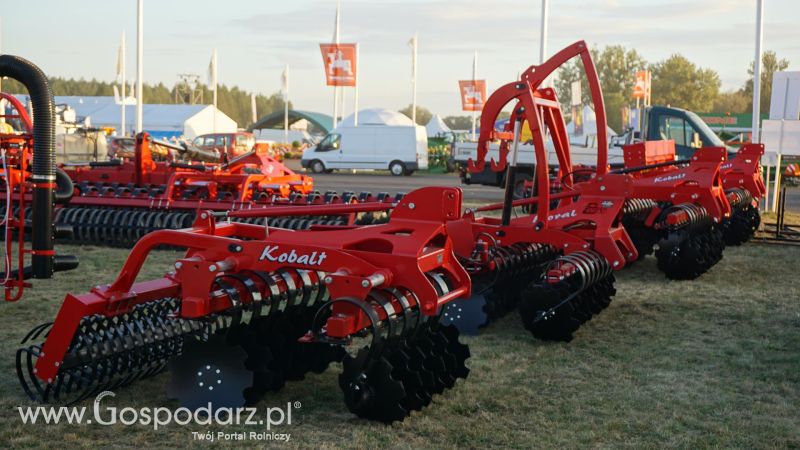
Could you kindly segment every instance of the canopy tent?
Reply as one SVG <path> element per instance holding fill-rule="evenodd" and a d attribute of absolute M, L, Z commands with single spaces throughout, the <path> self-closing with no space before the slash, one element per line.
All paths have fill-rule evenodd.
<path fill-rule="evenodd" d="M 330 132 L 333 127 L 333 120 L 331 116 L 325 114 L 307 111 L 293 110 L 288 110 L 288 120 L 290 128 L 296 123 L 302 120 L 306 121 L 313 126 L 312 129 L 308 130 L 309 134 L 325 135 Z M 278 129 L 283 130 L 285 117 L 283 109 L 264 116 L 247 129 L 251 131 L 271 129 Z"/>
<path fill-rule="evenodd" d="M 452 132 L 453 131 L 449 128 L 438 114 L 435 114 L 431 119 L 426 126 L 427 137 L 436 137 L 444 135 Z"/>
<path fill-rule="evenodd" d="M 199 135 L 211 133 L 229 133 L 237 131 L 237 125 L 235 121 L 211 105 L 194 105 L 144 104 L 143 109 L 143 129 L 152 135 L 162 138 L 183 137 L 190 140 Z M 121 110 L 119 105 L 112 104 L 94 111 L 90 114 L 91 126 L 98 127 L 119 127 Z M 135 105 L 126 105 L 126 130 L 135 130 Z M 78 108 L 78 117 L 83 116 Z"/>
<path fill-rule="evenodd" d="M 579 145 L 590 146 L 589 142 L 593 142 L 597 134 L 597 128 L 596 115 L 592 108 L 585 106 L 582 112 L 582 125 L 580 133 L 576 133 L 575 126 L 575 120 L 572 120 L 567 126 L 567 132 L 570 138 L 570 143 Z M 614 130 L 607 126 L 606 127 L 606 132 L 609 139 L 617 134 Z"/>
<path fill-rule="evenodd" d="M 366 109 L 358 111 L 358 126 L 380 125 L 391 126 L 410 126 L 414 125 L 410 118 L 399 112 L 381 108 L 374 108 L 372 109 Z M 339 123 L 337 127 L 351 127 L 355 126 L 355 119 L 353 114 L 346 117 Z"/>

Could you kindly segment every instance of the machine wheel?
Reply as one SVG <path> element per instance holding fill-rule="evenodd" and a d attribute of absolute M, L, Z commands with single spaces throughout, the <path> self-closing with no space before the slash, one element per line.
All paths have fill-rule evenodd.
<path fill-rule="evenodd" d="M 309 167 L 313 173 L 319 174 L 325 172 L 326 170 L 325 165 L 319 160 L 314 160 L 310 163 Z"/>
<path fill-rule="evenodd" d="M 389 166 L 389 170 L 393 176 L 400 176 L 404 175 L 406 171 L 406 167 L 404 163 L 400 161 L 392 161 Z"/>

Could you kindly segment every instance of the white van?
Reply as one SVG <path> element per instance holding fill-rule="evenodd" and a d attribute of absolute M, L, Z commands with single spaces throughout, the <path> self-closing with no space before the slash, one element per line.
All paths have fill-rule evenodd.
<path fill-rule="evenodd" d="M 371 125 L 351 126 L 338 127 L 324 138 L 317 146 L 306 149 L 302 156 L 301 165 L 315 173 L 328 173 L 338 169 L 353 169 L 388 170 L 395 176 L 410 175 L 416 170 L 428 169 L 428 146 L 426 129 L 422 126 L 386 125 Z"/>

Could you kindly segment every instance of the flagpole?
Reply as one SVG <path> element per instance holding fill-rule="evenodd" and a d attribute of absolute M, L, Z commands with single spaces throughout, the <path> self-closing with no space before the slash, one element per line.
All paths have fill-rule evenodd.
<path fill-rule="evenodd" d="M 217 93 L 218 95 L 217 86 L 218 82 L 217 75 L 217 51 L 214 47 L 212 54 L 212 62 L 211 60 L 212 68 L 213 97 L 213 104 L 214 108 L 213 115 L 213 132 L 216 133 L 217 115 L 217 99 L 218 101 Z"/>
<path fill-rule="evenodd" d="M 540 64 L 544 63 L 546 58 L 547 44 L 548 2 L 548 0 L 542 0 L 541 20 L 540 33 L 540 53 L 539 58 Z"/>
<path fill-rule="evenodd" d="M 356 52 L 356 61 L 355 84 L 354 112 L 354 126 L 357 127 L 358 125 L 359 94 L 358 77 L 359 72 L 358 68 L 359 60 L 359 45 L 360 44 L 356 43 L 355 54 Z"/>
<path fill-rule="evenodd" d="M 417 55 L 418 37 L 416 33 L 412 39 L 412 112 L 412 121 L 415 126 L 417 124 L 416 119 L 417 86 Z"/>
<path fill-rule="evenodd" d="M 284 143 L 287 144 L 289 143 L 288 133 L 289 127 L 289 113 L 288 115 L 289 107 L 288 105 L 289 101 L 289 65 L 287 64 L 285 68 L 284 85 Z"/>
<path fill-rule="evenodd" d="M 339 114 L 344 120 L 345 114 L 345 107 L 347 103 L 347 90 L 343 85 L 339 90 L 339 101 L 341 101 L 341 106 L 339 110 Z M 342 30 L 339 26 L 339 19 L 336 22 L 336 27 L 338 31 L 336 33 L 336 43 L 339 44 L 339 32 Z M 338 18 L 341 19 L 341 14 L 339 14 Z"/>
<path fill-rule="evenodd" d="M 125 32 L 123 29 L 121 39 L 120 63 L 121 85 L 121 96 L 122 100 L 121 105 L 121 114 L 120 133 L 119 135 L 124 137 L 126 134 L 126 106 L 125 102 L 126 96 L 126 66 L 125 62 L 126 54 L 126 37 Z"/>
<path fill-rule="evenodd" d="M 346 91 L 345 87 L 341 87 L 339 95 L 340 103 L 340 115 L 343 119 L 346 115 Z"/>
<path fill-rule="evenodd" d="M 334 86 L 334 94 L 333 101 L 334 99 L 333 108 L 333 128 L 336 128 L 337 124 L 338 110 L 338 86 Z"/>
<path fill-rule="evenodd" d="M 0 54 L 2 54 L 2 17 L 0 17 Z M 0 92 L 2 92 L 2 77 L 0 77 Z"/>
<path fill-rule="evenodd" d="M 756 43 L 755 51 L 754 68 L 753 93 L 752 124 L 752 135 L 751 142 L 756 143 L 760 143 L 759 130 L 760 108 L 760 95 L 762 51 L 763 29 L 763 14 L 764 0 L 757 0 L 756 25 L 756 33 L 755 37 Z"/>
<path fill-rule="evenodd" d="M 257 121 L 258 119 L 257 112 L 257 108 L 256 95 L 255 93 L 251 93 L 251 120 L 254 125 Z"/>
<path fill-rule="evenodd" d="M 337 0 L 337 6 L 335 20 L 334 43 L 338 45 L 340 42 L 340 14 L 341 0 Z M 338 120 L 339 106 L 339 88 L 338 84 L 334 84 L 334 107 L 333 128 L 336 128 Z M 335 50 L 338 51 L 338 46 Z"/>
<path fill-rule="evenodd" d="M 473 69 L 472 76 L 473 86 L 475 86 L 475 81 L 477 77 L 478 58 L 478 54 L 477 49 L 474 53 L 473 65 Z M 471 137 L 473 141 L 476 139 L 476 112 L 473 107 L 472 114 L 472 118 Z"/>
<path fill-rule="evenodd" d="M 137 0 L 137 69 L 136 92 L 137 99 L 136 110 L 136 132 L 139 133 L 143 130 L 143 46 L 143 0 Z"/>

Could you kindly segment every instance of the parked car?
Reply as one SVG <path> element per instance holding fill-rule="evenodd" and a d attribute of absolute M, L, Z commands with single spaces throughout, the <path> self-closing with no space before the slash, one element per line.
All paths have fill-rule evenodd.
<path fill-rule="evenodd" d="M 191 145 L 207 152 L 217 151 L 220 154 L 227 153 L 228 160 L 252 150 L 256 143 L 254 135 L 249 132 L 240 132 L 232 133 L 218 133 L 206 134 L 198 136 L 193 140 Z"/>
<path fill-rule="evenodd" d="M 339 127 L 329 134 L 318 144 L 305 150 L 302 155 L 301 166 L 315 173 L 330 172 L 337 169 L 354 169 L 389 170 L 394 176 L 410 175 L 417 170 L 424 170 L 428 168 L 428 146 L 425 128 L 420 126 L 378 125 L 364 125 L 356 127 Z"/>
<path fill-rule="evenodd" d="M 113 159 L 118 158 L 133 158 L 135 151 L 135 139 L 131 137 L 113 137 L 109 138 L 108 153 L 109 158 Z"/>

